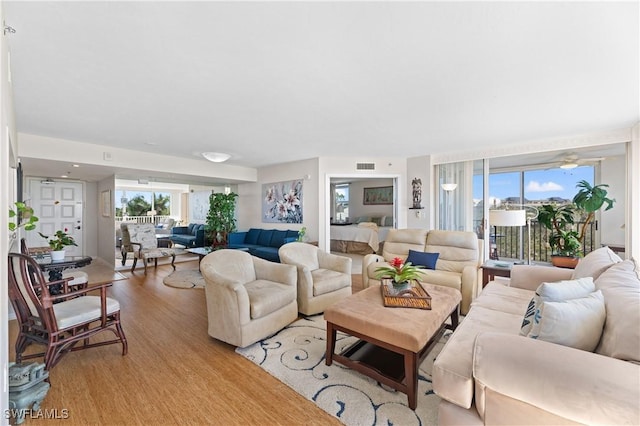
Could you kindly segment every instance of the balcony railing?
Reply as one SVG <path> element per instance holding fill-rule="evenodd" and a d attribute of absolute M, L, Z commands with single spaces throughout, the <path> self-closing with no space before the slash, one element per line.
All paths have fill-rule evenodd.
<path fill-rule="evenodd" d="M 499 258 L 522 259 L 527 259 L 528 242 L 527 227 L 493 227 L 492 225 L 490 235 L 492 245 L 495 242 Z M 536 221 L 532 221 L 531 226 L 531 262 L 550 262 L 551 251 L 548 245 L 548 229 Z M 597 222 L 590 222 L 587 226 L 585 237 L 582 248 L 585 255 L 595 249 L 595 233 L 597 230 Z M 580 222 L 578 229 L 582 228 L 585 222 Z M 521 238 L 523 239 L 523 244 L 519 243 Z"/>
<path fill-rule="evenodd" d="M 122 222 L 135 222 L 140 224 L 145 223 L 151 223 L 157 225 L 165 219 L 171 216 L 158 215 L 152 216 L 148 216 L 129 216 L 121 217 L 116 215 L 115 220 L 116 229 L 119 229 Z"/>

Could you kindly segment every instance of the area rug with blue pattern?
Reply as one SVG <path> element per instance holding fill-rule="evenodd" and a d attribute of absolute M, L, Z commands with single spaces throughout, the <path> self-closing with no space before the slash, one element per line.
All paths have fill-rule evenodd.
<path fill-rule="evenodd" d="M 346 425 L 437 425 L 437 409 L 440 398 L 432 392 L 431 373 L 434 359 L 441 350 L 450 333 L 446 333 L 429 353 L 419 370 L 418 403 L 415 411 L 408 408 L 407 396 L 336 362 L 329 366 L 325 365 L 326 335 L 326 324 L 322 314 L 297 320 L 276 334 L 245 348 L 237 348 L 236 352 L 244 356 L 339 420 Z M 336 353 L 341 351 L 355 342 L 356 338 L 338 332 L 336 344 Z"/>

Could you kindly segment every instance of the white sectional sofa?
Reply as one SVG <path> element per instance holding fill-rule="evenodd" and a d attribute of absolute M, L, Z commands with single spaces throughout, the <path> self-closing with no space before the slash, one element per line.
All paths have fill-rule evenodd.
<path fill-rule="evenodd" d="M 495 282 L 489 283 L 472 305 L 468 314 L 450 338 L 434 363 L 433 372 L 434 392 L 442 398 L 439 409 L 439 425 L 526 424 L 640 424 L 640 269 L 635 259 L 622 260 L 606 247 L 597 250 L 582 259 L 575 270 L 538 266 L 514 266 L 508 285 Z M 604 300 L 602 328 L 597 330 L 594 352 L 520 335 L 524 316 L 535 292 L 543 282 L 551 283 L 561 280 L 573 280 L 592 276 L 595 289 L 600 291 Z M 568 337 L 578 334 L 585 321 L 575 324 L 571 315 L 554 318 L 554 331 L 561 333 L 570 330 Z M 546 308 L 535 313 L 540 317 L 535 321 L 542 323 Z"/>

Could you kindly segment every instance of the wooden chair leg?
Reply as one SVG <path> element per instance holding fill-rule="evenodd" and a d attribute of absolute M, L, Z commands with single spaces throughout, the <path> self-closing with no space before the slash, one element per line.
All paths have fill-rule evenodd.
<path fill-rule="evenodd" d="M 143 258 L 144 268 L 144 273 L 146 276 L 147 272 L 147 263 L 148 263 L 146 258 L 147 257 Z"/>
<path fill-rule="evenodd" d="M 133 263 L 132 267 L 131 272 L 134 272 L 137 262 L 137 258 L 135 255 L 133 259 Z"/>
<path fill-rule="evenodd" d="M 172 257 L 171 265 L 175 271 L 176 268 L 174 263 L 175 261 L 175 254 L 173 254 Z"/>

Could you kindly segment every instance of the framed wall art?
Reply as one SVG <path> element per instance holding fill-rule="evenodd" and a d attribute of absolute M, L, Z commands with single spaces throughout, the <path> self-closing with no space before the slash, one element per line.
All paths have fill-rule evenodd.
<path fill-rule="evenodd" d="M 386 205 L 393 204 L 393 186 L 386 186 L 384 187 L 378 187 L 364 188 L 363 205 Z"/>
<path fill-rule="evenodd" d="M 262 222 L 269 223 L 303 223 L 303 207 L 302 200 L 303 180 L 294 180 L 291 181 L 263 184 L 262 189 L 263 198 L 262 209 Z"/>

